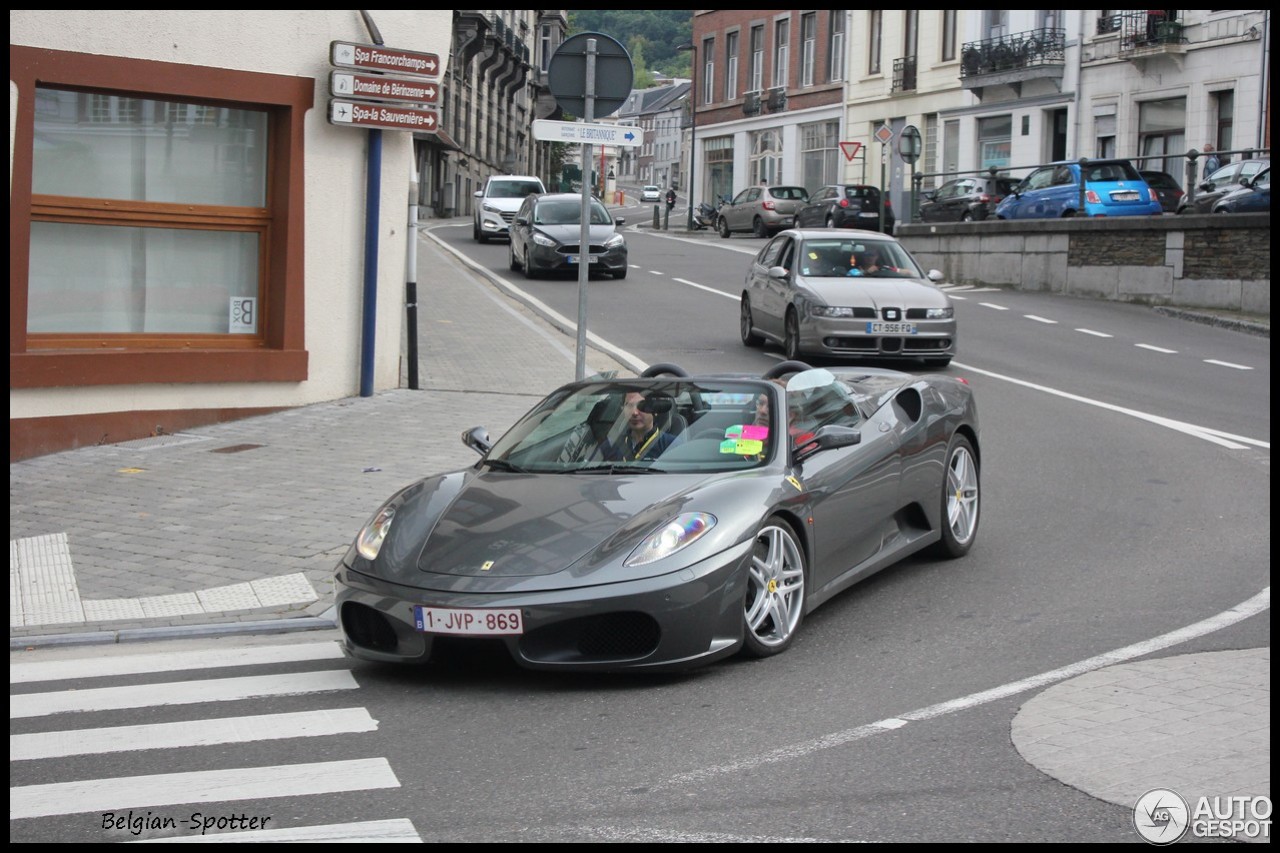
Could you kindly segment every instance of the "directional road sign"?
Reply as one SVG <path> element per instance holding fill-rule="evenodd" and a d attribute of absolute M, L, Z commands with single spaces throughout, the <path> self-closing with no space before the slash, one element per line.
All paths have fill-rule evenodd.
<path fill-rule="evenodd" d="M 404 130 L 435 132 L 438 126 L 438 113 L 433 109 L 418 109 L 387 104 L 362 103 L 332 99 L 330 103 L 329 122 L 336 126 L 371 128 L 386 128 Z"/>
<path fill-rule="evenodd" d="M 340 67 L 407 73 L 426 76 L 438 77 L 440 72 L 439 58 L 437 54 L 423 53 L 379 46 L 335 41 L 331 44 L 331 64 Z"/>
<path fill-rule="evenodd" d="M 533 137 L 540 141 L 551 141 L 567 143 L 608 145 L 624 147 L 640 147 L 643 142 L 643 133 L 639 128 L 619 125 L 572 122 L 561 122 L 546 120 L 534 120 L 533 125 Z"/>
<path fill-rule="evenodd" d="M 377 74 L 365 74 L 346 71 L 332 71 L 331 76 L 331 92 L 335 97 L 422 104 L 437 102 L 439 93 L 439 84 L 420 78 L 405 77 Z"/>

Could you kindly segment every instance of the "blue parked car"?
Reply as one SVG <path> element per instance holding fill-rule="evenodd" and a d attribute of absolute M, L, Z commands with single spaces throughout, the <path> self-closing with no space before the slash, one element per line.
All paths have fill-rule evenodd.
<path fill-rule="evenodd" d="M 1063 161 L 1038 168 L 1029 175 L 996 207 L 996 218 L 1004 220 L 1085 216 L 1099 217 L 1106 216 L 1160 215 L 1163 211 L 1158 195 L 1151 189 L 1135 167 L 1128 160 L 1093 160 L 1084 165 L 1085 188 L 1083 209 L 1081 209 L 1081 163 L 1074 161 Z"/>
<path fill-rule="evenodd" d="M 1242 178 L 1239 186 L 1221 197 L 1213 206 L 1212 213 L 1270 212 L 1270 179 L 1268 167 L 1251 178 Z"/>

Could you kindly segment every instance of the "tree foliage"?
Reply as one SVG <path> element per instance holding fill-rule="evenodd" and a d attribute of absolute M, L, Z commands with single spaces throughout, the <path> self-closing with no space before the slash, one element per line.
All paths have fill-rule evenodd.
<path fill-rule="evenodd" d="M 673 77 L 690 77 L 691 58 L 689 53 L 677 50 L 678 46 L 689 43 L 692 36 L 692 10 L 606 10 L 569 10 L 569 36 L 584 32 L 598 32 L 610 36 L 626 46 L 631 56 L 635 73 L 635 88 L 642 89 L 652 85 L 654 70 Z"/>

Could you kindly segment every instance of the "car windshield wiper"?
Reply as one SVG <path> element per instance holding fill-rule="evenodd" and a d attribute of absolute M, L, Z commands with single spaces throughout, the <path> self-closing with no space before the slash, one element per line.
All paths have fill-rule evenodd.
<path fill-rule="evenodd" d="M 492 470 L 516 473 L 532 473 L 528 470 L 502 459 L 485 459 L 484 463 Z"/>
<path fill-rule="evenodd" d="M 665 469 L 652 466 L 637 466 L 625 464 L 604 464 L 584 467 L 573 470 L 572 473 L 605 474 L 621 473 L 626 474 L 634 474 L 667 473 Z"/>

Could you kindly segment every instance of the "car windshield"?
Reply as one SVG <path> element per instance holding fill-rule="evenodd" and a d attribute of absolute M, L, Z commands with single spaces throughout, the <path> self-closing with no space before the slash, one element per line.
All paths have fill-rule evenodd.
<path fill-rule="evenodd" d="M 925 278 L 924 274 L 912 256 L 896 241 L 822 237 L 805 240 L 800 253 L 800 274 L 809 277 L 848 277 L 869 276 L 883 278 Z"/>
<path fill-rule="evenodd" d="M 766 465 L 774 452 L 777 437 L 759 415 L 757 402 L 761 395 L 776 403 L 782 391 L 776 384 L 761 380 L 712 381 L 664 378 L 584 382 L 555 391 L 519 421 L 492 448 L 485 461 L 527 473 L 586 474 L 643 472 L 661 474 L 731 472 Z"/>
<path fill-rule="evenodd" d="M 513 199 L 522 198 L 534 193 L 540 193 L 544 190 L 538 182 L 525 180 L 495 180 L 490 183 L 488 196 L 492 198 L 509 198 Z"/>
<path fill-rule="evenodd" d="M 534 208 L 533 223 L 540 225 L 557 225 L 580 224 L 581 199 L 565 199 L 559 200 L 539 201 Z M 607 225 L 612 223 L 609 213 L 599 201 L 593 199 L 590 203 L 590 225 Z"/>

